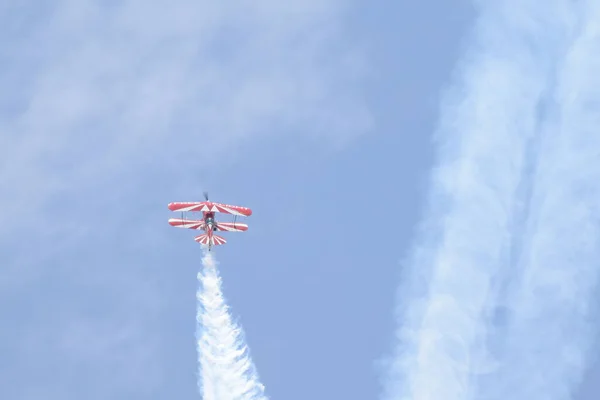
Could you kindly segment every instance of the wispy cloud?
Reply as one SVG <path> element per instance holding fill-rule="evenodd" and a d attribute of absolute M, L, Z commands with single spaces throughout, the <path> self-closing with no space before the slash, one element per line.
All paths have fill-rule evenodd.
<path fill-rule="evenodd" d="M 165 276 L 149 261 L 161 258 L 152 245 L 162 235 L 147 227 L 157 223 L 157 202 L 152 200 L 161 177 L 176 172 L 179 180 L 169 188 L 188 184 L 210 161 L 231 162 L 251 140 L 267 140 L 274 135 L 300 135 L 331 143 L 364 132 L 370 119 L 356 88 L 364 74 L 362 57 L 352 45 L 342 41 L 344 4 L 335 0 L 285 3 L 274 1 L 140 1 L 102 2 L 65 0 L 28 6 L 21 2 L 4 2 L 0 8 L 0 202 L 0 249 L 4 257 L 0 279 L 3 321 L 15 321 L 11 330 L 1 332 L 4 351 L 0 371 L 11 371 L 5 385 L 0 385 L 0 397 L 21 398 L 27 393 L 45 393 L 46 398 L 125 398 L 158 396 L 165 367 L 160 364 L 164 330 L 156 330 L 169 299 L 159 295 L 165 291 Z M 64 343 L 80 343 L 88 334 L 102 332 L 97 351 L 82 351 L 81 347 Z M 27 375 L 34 364 L 40 375 L 52 376 L 65 368 L 64 379 L 30 380 Z M 21 357 L 26 349 L 38 349 L 37 358 Z M 36 338 L 45 330 L 50 332 L 42 346 Z M 127 374 L 153 381 L 146 386 Z M 109 374 L 103 379 L 96 379 L 99 369 Z M 85 396 L 77 382 L 87 382 Z M 117 358 L 108 348 L 120 352 Z"/>
<path fill-rule="evenodd" d="M 342 5 L 332 0 L 323 2 L 311 1 L 282 6 L 272 1 L 248 2 L 218 2 L 181 0 L 149 3 L 132 0 L 100 6 L 97 2 L 65 0 L 35 13 L 15 7 L 3 15 L 5 38 L 1 48 L 4 69 L 2 123 L 1 184 L 5 217 L 29 213 L 46 200 L 48 195 L 65 190 L 77 193 L 81 186 L 84 190 L 102 177 L 116 177 L 150 163 L 168 168 L 174 163 L 198 166 L 202 160 L 215 160 L 225 147 L 229 154 L 235 154 L 243 140 L 294 131 L 335 139 L 362 132 L 369 119 L 353 84 L 362 76 L 362 61 L 356 52 L 338 44 Z M 202 158 L 196 154 L 199 148 L 203 149 Z"/>

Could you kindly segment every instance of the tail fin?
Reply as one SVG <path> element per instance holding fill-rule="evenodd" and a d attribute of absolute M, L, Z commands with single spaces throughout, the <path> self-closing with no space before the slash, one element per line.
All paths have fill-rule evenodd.
<path fill-rule="evenodd" d="M 209 238 L 207 234 L 203 234 L 194 238 L 195 241 L 203 245 L 208 245 L 209 243 Z M 213 235 L 212 238 L 212 245 L 222 245 L 226 243 L 226 239 L 222 237 L 217 235 Z"/>

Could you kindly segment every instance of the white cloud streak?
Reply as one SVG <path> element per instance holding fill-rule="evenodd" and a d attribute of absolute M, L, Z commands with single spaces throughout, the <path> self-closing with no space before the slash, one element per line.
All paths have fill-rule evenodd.
<path fill-rule="evenodd" d="M 222 292 L 221 281 L 217 267 L 217 261 L 211 253 L 206 252 L 202 260 L 203 271 L 198 274 L 198 280 L 200 284 L 197 295 L 198 303 L 198 320 L 197 338 L 199 369 L 199 387 L 203 400 L 267 400 L 264 390 L 250 356 L 248 347 L 244 339 L 242 329 L 233 321 Z"/>
<path fill-rule="evenodd" d="M 600 125 L 600 79 L 597 72 L 600 68 L 600 8 L 595 1 L 566 2 L 563 10 L 552 10 L 556 19 L 563 22 L 563 30 L 554 33 L 559 39 L 554 84 L 548 92 L 546 110 L 541 117 L 540 136 L 535 169 L 532 173 L 532 186 L 527 225 L 527 239 L 523 247 L 519 273 L 515 276 L 509 304 L 509 317 L 503 340 L 503 368 L 487 380 L 482 399 L 547 400 L 573 400 L 589 359 L 589 351 L 597 332 L 590 318 L 598 279 L 598 262 L 600 251 L 600 141 L 597 130 Z"/>
<path fill-rule="evenodd" d="M 495 317 L 499 307 L 505 307 L 506 281 L 514 273 L 513 254 L 523 244 L 520 235 L 523 214 L 528 212 L 522 204 L 530 187 L 530 170 L 539 141 L 539 120 L 547 89 L 553 82 L 556 56 L 565 42 L 565 32 L 570 26 L 569 2 L 556 0 L 542 4 L 532 1 L 504 1 L 479 3 L 480 15 L 468 53 L 461 63 L 460 76 L 443 105 L 443 116 L 437 136 L 438 163 L 433 176 L 429 208 L 413 253 L 405 269 L 405 282 L 400 289 L 399 299 L 397 343 L 384 384 L 383 399 L 406 400 L 464 400 L 478 398 L 478 377 L 497 371 L 495 335 L 499 327 Z"/>

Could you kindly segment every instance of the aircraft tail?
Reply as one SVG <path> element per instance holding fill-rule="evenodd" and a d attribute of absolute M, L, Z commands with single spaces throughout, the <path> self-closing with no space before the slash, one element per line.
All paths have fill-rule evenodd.
<path fill-rule="evenodd" d="M 208 245 L 210 239 L 208 235 L 207 234 L 203 234 L 198 236 L 197 236 L 193 239 L 197 242 L 203 245 Z M 212 235 L 212 245 L 222 245 L 226 243 L 226 239 L 220 236 L 216 235 Z"/>

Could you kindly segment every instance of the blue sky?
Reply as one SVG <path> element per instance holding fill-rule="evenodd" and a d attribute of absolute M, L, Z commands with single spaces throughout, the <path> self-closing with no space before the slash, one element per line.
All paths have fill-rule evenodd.
<path fill-rule="evenodd" d="M 194 332 L 196 276 L 202 253 L 192 239 L 194 233 L 169 227 L 167 202 L 198 200 L 206 189 L 214 200 L 253 208 L 249 232 L 227 234 L 228 244 L 217 250 L 225 294 L 244 331 L 260 376 L 271 399 L 375 399 L 381 394 L 382 367 L 379 361 L 390 353 L 396 322 L 393 309 L 401 276 L 401 261 L 409 251 L 424 204 L 434 149 L 431 138 L 439 117 L 440 95 L 448 85 L 476 13 L 467 1 L 444 4 L 430 0 L 413 5 L 309 0 L 290 4 L 270 0 L 212 3 L 207 1 L 103 2 L 63 0 L 53 6 L 9 1 L 0 7 L 0 205 L 1 298 L 0 397 L 16 399 L 54 399 L 97 398 L 130 399 L 197 398 Z M 600 366 L 591 366 L 576 400 L 592 399 L 599 389 Z"/>

